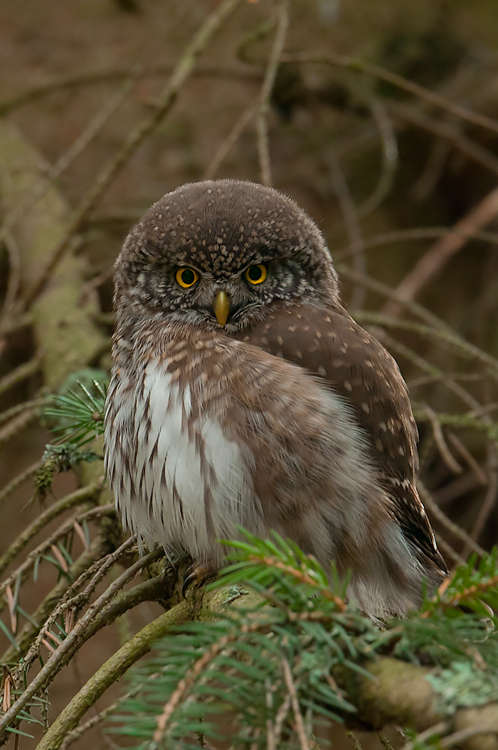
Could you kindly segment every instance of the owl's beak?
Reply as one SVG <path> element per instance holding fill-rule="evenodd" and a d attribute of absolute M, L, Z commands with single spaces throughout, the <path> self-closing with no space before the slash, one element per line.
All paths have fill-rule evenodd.
<path fill-rule="evenodd" d="M 220 291 L 215 297 L 213 301 L 213 308 L 218 322 L 221 326 L 225 326 L 227 320 L 229 315 L 230 309 L 230 298 L 228 294 L 224 291 Z"/>

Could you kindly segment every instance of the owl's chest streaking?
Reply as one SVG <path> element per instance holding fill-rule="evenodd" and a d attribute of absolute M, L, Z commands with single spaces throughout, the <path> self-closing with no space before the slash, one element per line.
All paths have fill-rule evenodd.
<path fill-rule="evenodd" d="M 209 349 L 191 348 L 183 339 L 165 341 L 160 348 L 151 343 L 142 351 L 123 341 L 117 341 L 115 347 L 116 366 L 110 384 L 106 417 L 106 467 L 124 526 L 139 534 L 150 545 L 159 542 L 169 551 L 188 550 L 194 558 L 212 557 L 213 538 L 229 538 L 235 535 L 235 524 L 242 523 L 246 510 L 258 504 L 249 477 L 247 457 L 239 444 L 225 430 L 220 418 L 224 410 L 223 394 L 217 383 L 222 373 L 215 368 L 210 377 L 201 366 L 210 359 Z"/>
<path fill-rule="evenodd" d="M 369 460 L 365 439 L 343 399 L 321 385 L 303 369 L 251 345 L 221 336 L 178 327 L 174 335 L 153 329 L 133 345 L 117 336 L 114 349 L 115 366 L 109 390 L 106 418 L 106 468 L 125 527 L 139 533 L 149 543 L 158 541 L 168 550 L 184 549 L 198 559 L 219 563 L 224 551 L 215 540 L 235 537 L 237 524 L 264 538 L 272 528 L 293 539 L 306 551 L 314 554 L 325 564 L 338 555 L 344 567 L 364 568 L 378 544 L 388 545 L 396 557 L 407 547 L 392 517 L 388 499 Z"/>

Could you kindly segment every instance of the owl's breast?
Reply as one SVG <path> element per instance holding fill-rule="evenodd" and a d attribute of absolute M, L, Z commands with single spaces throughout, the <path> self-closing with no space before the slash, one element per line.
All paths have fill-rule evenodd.
<path fill-rule="evenodd" d="M 105 456 L 107 473 L 124 526 L 143 537 L 149 546 L 158 542 L 170 551 L 185 549 L 195 558 L 215 563 L 222 555 L 222 550 L 215 540 L 235 537 L 237 524 L 254 525 L 254 519 L 247 518 L 247 509 L 257 510 L 258 501 L 254 494 L 246 458 L 240 445 L 227 434 L 219 420 L 223 409 L 221 401 L 199 383 L 188 381 L 184 369 L 180 372 L 173 361 L 164 357 L 153 357 L 140 368 L 135 368 L 140 374 L 133 381 L 121 368 L 114 371 L 109 388 L 105 424 L 106 451 Z"/>

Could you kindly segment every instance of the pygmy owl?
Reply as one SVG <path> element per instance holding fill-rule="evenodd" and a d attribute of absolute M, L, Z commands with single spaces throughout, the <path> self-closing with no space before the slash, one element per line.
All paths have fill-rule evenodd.
<path fill-rule="evenodd" d="M 169 554 L 184 549 L 198 562 L 212 568 L 222 564 L 224 549 L 216 540 L 236 538 L 238 525 L 263 538 L 273 529 L 294 541 L 328 570 L 333 559 L 340 572 L 353 569 L 349 593 L 366 612 L 374 615 L 401 614 L 420 603 L 424 579 L 431 591 L 442 581 L 447 571 L 415 487 L 417 431 L 404 381 L 394 360 L 375 338 L 355 323 L 340 303 L 337 277 L 324 238 L 312 220 L 289 198 L 278 191 L 248 182 L 223 180 L 185 185 L 157 201 L 131 230 L 116 263 L 114 363 L 106 410 L 106 468 L 124 526 L 149 544 L 160 542 Z"/>

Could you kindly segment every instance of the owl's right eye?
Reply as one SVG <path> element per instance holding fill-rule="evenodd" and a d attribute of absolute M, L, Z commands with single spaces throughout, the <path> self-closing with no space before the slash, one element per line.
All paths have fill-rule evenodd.
<path fill-rule="evenodd" d="M 181 267 L 176 272 L 176 280 L 179 285 L 183 288 L 188 288 L 194 285 L 199 278 L 197 272 L 193 269 L 189 267 Z"/>

